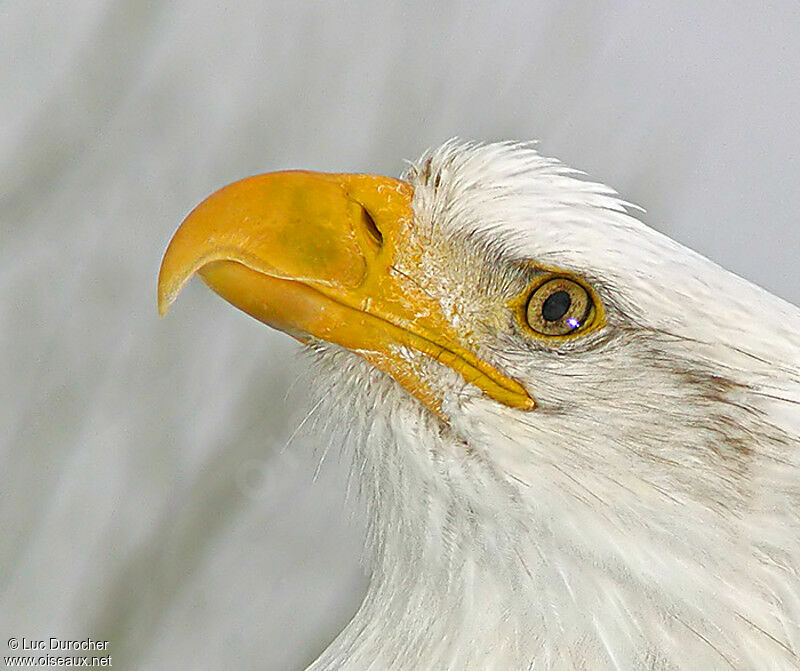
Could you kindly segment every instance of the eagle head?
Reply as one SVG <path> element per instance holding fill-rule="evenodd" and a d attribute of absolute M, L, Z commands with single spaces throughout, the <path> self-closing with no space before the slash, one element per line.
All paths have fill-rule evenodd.
<path fill-rule="evenodd" d="M 800 660 L 800 318 L 798 310 L 639 222 L 610 188 L 588 181 L 524 144 L 473 145 L 451 141 L 414 162 L 402 178 L 293 171 L 254 176 L 225 187 L 200 204 L 179 227 L 165 255 L 158 284 L 162 314 L 194 273 L 231 304 L 306 344 L 318 372 L 313 385 L 329 435 L 352 460 L 354 476 L 369 512 L 370 589 L 358 613 L 311 669 L 650 669 L 797 668 Z"/>

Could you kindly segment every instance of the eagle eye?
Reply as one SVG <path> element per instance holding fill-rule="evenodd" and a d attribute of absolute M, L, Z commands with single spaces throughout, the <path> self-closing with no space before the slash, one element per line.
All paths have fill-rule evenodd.
<path fill-rule="evenodd" d="M 548 336 L 563 336 L 576 333 L 588 327 L 593 321 L 595 314 L 594 302 L 588 290 L 578 282 L 566 277 L 551 277 L 535 287 L 528 298 L 526 310 L 526 319 L 528 326 L 538 334 Z"/>

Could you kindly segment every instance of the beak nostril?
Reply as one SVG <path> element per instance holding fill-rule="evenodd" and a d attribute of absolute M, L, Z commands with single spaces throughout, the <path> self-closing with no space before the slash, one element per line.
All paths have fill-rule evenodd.
<path fill-rule="evenodd" d="M 373 242 L 380 248 L 383 244 L 383 236 L 369 212 L 362 206 L 362 221 L 364 226 Z"/>

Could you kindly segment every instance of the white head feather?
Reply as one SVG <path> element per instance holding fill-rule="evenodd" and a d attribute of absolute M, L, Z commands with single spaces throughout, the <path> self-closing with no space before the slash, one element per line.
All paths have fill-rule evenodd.
<path fill-rule="evenodd" d="M 370 512 L 371 587 L 363 605 L 347 628 L 311 668 L 321 669 L 788 669 L 800 666 L 800 311 L 638 222 L 609 188 L 588 181 L 524 144 L 463 145 L 452 141 L 422 157 L 404 176 L 414 187 L 415 239 L 408 244 L 424 257 L 397 261 L 433 297 L 482 358 L 526 386 L 538 404 L 531 413 L 512 409 L 482 395 L 450 369 L 412 351 L 403 354 L 445 393 L 446 424 L 385 375 L 352 353 L 320 341 L 317 362 L 326 375 L 321 388 L 338 427 L 331 427 L 353 458 L 354 474 Z M 502 312 L 510 297 L 524 286 L 529 262 L 571 271 L 589 283 L 604 303 L 607 327 L 557 346 L 526 338 Z"/>

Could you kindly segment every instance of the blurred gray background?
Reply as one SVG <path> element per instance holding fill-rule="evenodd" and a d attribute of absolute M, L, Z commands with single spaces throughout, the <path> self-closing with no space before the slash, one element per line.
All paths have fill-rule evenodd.
<path fill-rule="evenodd" d="M 321 440 L 299 425 L 308 410 L 304 390 L 314 382 L 291 340 L 269 331 L 194 282 L 164 321 L 156 317 L 155 282 L 162 251 L 182 217 L 209 192 L 244 175 L 286 168 L 397 174 L 424 149 L 454 136 L 478 140 L 539 138 L 540 150 L 587 172 L 647 209 L 644 221 L 794 303 L 800 302 L 798 277 L 800 150 L 800 5 L 796 2 L 570 2 L 462 3 L 421 1 L 338 3 L 77 1 L 7 1 L 0 4 L 0 324 L 0 650 L 9 636 L 107 638 L 116 669 L 303 669 L 335 635 L 358 607 L 366 582 L 359 567 L 362 521 L 354 501 L 344 502 L 344 467 L 330 454 L 315 480 Z"/>

